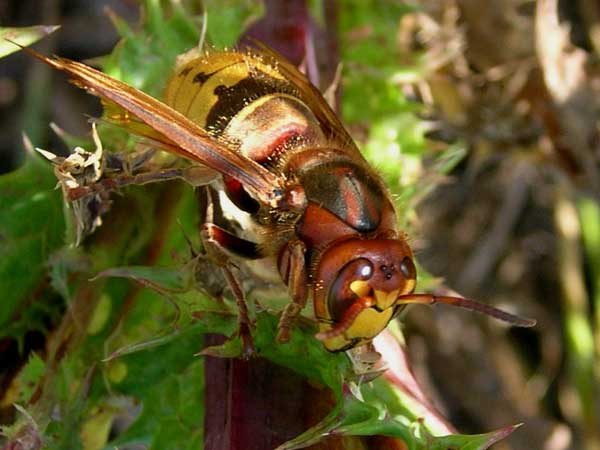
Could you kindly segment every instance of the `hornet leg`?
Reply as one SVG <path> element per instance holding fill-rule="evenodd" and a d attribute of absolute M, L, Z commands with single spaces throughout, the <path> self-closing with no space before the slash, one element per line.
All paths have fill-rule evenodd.
<path fill-rule="evenodd" d="M 289 341 L 291 328 L 302 310 L 306 305 L 308 294 L 305 255 L 306 248 L 304 243 L 299 240 L 292 240 L 284 251 L 282 263 L 282 274 L 292 300 L 286 307 L 282 313 L 278 326 L 277 341 L 281 343 Z"/>
<path fill-rule="evenodd" d="M 239 335 L 242 341 L 244 358 L 248 358 L 255 352 L 251 334 L 252 325 L 249 317 L 245 294 L 241 284 L 233 272 L 234 265 L 229 257 L 231 253 L 247 258 L 252 259 L 260 257 L 256 244 L 238 237 L 215 224 L 219 220 L 220 210 L 218 201 L 215 202 L 216 192 L 208 186 L 200 191 L 201 220 L 204 222 L 201 231 L 201 235 L 203 246 L 209 260 L 221 269 L 238 307 L 239 321 Z"/>

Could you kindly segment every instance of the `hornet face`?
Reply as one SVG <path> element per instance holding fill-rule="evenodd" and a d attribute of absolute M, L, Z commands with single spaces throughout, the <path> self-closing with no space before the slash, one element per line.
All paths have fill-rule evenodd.
<path fill-rule="evenodd" d="M 340 351 L 368 342 L 383 330 L 402 306 L 398 301 L 399 297 L 413 292 L 416 284 L 416 272 L 412 254 L 404 239 L 378 239 L 370 240 L 353 239 L 334 245 L 322 255 L 318 267 L 314 293 L 316 314 L 320 324 L 320 331 L 317 337 L 322 340 L 326 348 L 331 351 Z"/>

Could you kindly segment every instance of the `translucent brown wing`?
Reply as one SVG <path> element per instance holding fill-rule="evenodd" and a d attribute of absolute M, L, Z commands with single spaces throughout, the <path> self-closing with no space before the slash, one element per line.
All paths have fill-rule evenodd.
<path fill-rule="evenodd" d="M 117 104 L 102 97 L 103 116 L 98 122 L 105 122 L 118 127 L 126 131 L 131 134 L 149 141 L 156 147 L 172 153 L 176 151 L 171 148 L 176 147 L 175 143 L 162 134 L 156 131 L 144 122 L 140 120 L 121 107 Z"/>
<path fill-rule="evenodd" d="M 76 85 L 107 101 L 112 102 L 148 126 L 161 136 L 160 141 L 168 151 L 197 162 L 239 181 L 258 200 L 267 205 L 278 208 L 284 200 L 285 181 L 255 162 L 232 150 L 222 143 L 213 138 L 201 127 L 180 113 L 154 98 L 128 85 L 82 63 L 60 58 L 50 58 L 32 50 L 25 48 L 28 53 L 49 65 L 68 74 Z M 138 126 L 140 134 L 144 135 L 144 128 Z"/>

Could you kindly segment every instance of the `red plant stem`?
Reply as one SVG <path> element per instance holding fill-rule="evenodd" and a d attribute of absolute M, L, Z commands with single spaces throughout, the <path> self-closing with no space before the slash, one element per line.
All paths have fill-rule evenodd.
<path fill-rule="evenodd" d="M 204 422 L 205 435 L 204 450 L 263 450 L 272 449 L 300 434 L 323 418 L 333 407 L 334 400 L 330 392 L 311 385 L 303 378 L 290 370 L 260 358 L 249 360 L 206 357 L 205 372 L 205 396 L 206 412 Z M 313 446 L 312 449 L 342 449 L 336 443 L 339 439 L 331 439 L 326 446 Z M 216 345 L 223 342 L 223 337 L 213 336 L 207 337 L 207 344 Z"/>

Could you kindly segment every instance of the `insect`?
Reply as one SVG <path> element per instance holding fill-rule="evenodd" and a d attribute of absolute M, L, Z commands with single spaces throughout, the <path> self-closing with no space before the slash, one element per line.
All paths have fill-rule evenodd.
<path fill-rule="evenodd" d="M 415 293 L 416 273 L 413 254 L 404 233 L 398 229 L 395 209 L 389 192 L 382 180 L 364 158 L 336 115 L 318 91 L 297 68 L 270 49 L 263 47 L 257 50 L 207 52 L 179 66 L 168 82 L 162 102 L 83 64 L 61 58 L 49 58 L 29 50 L 37 58 L 69 75 L 77 85 L 102 98 L 113 112 L 107 118 L 150 139 L 161 149 L 211 169 L 220 177 L 204 186 L 208 209 L 232 209 L 249 220 L 243 235 L 236 233 L 234 228 L 212 221 L 209 211 L 204 215 L 203 240 L 207 252 L 221 267 L 239 306 L 241 334 L 250 335 L 243 290 L 231 271 L 227 261 L 233 260 L 251 265 L 262 262 L 271 277 L 278 278 L 286 287 L 291 300 L 280 315 L 278 341 L 287 341 L 295 321 L 311 297 L 319 331 L 316 335 L 329 351 L 341 351 L 368 343 L 383 330 L 405 305 L 443 303 L 478 311 L 518 326 L 533 326 L 535 322 L 465 298 Z"/>

